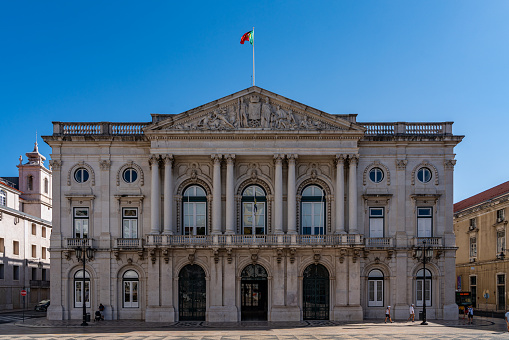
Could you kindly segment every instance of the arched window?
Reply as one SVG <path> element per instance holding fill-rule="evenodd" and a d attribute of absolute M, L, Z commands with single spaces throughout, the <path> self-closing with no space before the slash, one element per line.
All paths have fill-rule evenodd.
<path fill-rule="evenodd" d="M 48 194 L 49 192 L 49 182 L 47 178 L 44 178 L 44 193 Z"/>
<path fill-rule="evenodd" d="M 90 307 L 90 276 L 87 271 L 83 274 L 83 270 L 78 270 L 74 276 L 74 307 L 76 308 L 83 307 L 83 301 L 87 302 L 86 303 L 86 307 Z M 85 276 L 84 289 L 83 288 L 83 275 Z"/>
<path fill-rule="evenodd" d="M 432 276 L 430 271 L 426 269 L 424 273 L 424 269 L 420 269 L 416 275 L 416 306 L 423 306 L 425 300 L 426 302 L 426 306 L 431 306 L 432 294 Z"/>
<path fill-rule="evenodd" d="M 195 185 L 189 187 L 184 191 L 183 200 L 183 229 L 184 235 L 205 235 L 207 227 L 206 222 L 207 218 L 207 202 L 205 190 L 199 186 Z"/>
<path fill-rule="evenodd" d="M 368 306 L 380 306 L 380 307 L 384 306 L 384 276 L 382 272 L 378 269 L 374 269 L 369 272 L 368 279 Z"/>
<path fill-rule="evenodd" d="M 6 206 L 7 204 L 7 195 L 6 191 L 2 190 L 0 190 L 0 206 Z"/>
<path fill-rule="evenodd" d="M 244 235 L 261 235 L 266 233 L 266 195 L 264 190 L 260 186 L 252 185 L 244 189 L 242 196 L 242 229 Z"/>
<path fill-rule="evenodd" d="M 27 189 L 31 191 L 32 189 L 33 191 L 33 176 L 31 175 L 28 176 Z"/>
<path fill-rule="evenodd" d="M 324 191 L 319 187 L 315 185 L 309 185 L 302 191 L 301 208 L 301 233 L 304 235 L 324 235 L 325 213 L 325 198 Z"/>
<path fill-rule="evenodd" d="M 128 308 L 139 308 L 138 297 L 139 278 L 138 273 L 133 270 L 129 270 L 124 273 L 122 281 L 123 281 L 123 307 Z"/>

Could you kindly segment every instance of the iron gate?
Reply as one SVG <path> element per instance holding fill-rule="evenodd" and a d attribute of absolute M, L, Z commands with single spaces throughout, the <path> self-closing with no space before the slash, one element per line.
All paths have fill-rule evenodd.
<path fill-rule="evenodd" d="M 313 264 L 305 268 L 303 280 L 303 320 L 329 320 L 329 274 L 327 270 L 323 265 L 317 264 Z"/>
<path fill-rule="evenodd" d="M 259 265 L 249 265 L 242 271 L 241 278 L 241 321 L 266 321 L 267 319 L 268 300 L 267 287 L 267 274 L 265 269 Z"/>
<path fill-rule="evenodd" d="M 206 303 L 206 290 L 205 271 L 199 266 L 195 264 L 193 265 L 187 265 L 179 272 L 179 321 L 205 321 Z"/>

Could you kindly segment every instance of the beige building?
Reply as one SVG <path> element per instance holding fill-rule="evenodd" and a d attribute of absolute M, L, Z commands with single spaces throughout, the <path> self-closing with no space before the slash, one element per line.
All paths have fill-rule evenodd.
<path fill-rule="evenodd" d="M 508 220 L 506 215 L 509 211 L 509 181 L 454 204 L 454 227 L 458 246 L 456 266 L 457 284 L 457 290 L 470 291 L 476 308 L 483 310 L 497 311 L 504 311 L 508 305 L 508 297 L 506 283 L 509 266 L 506 248 L 506 232 Z"/>
<path fill-rule="evenodd" d="M 144 123 L 109 123 L 53 122 L 53 135 L 43 137 L 52 148 L 51 162 L 54 175 L 54 230 L 51 240 L 52 277 L 50 319 L 80 319 L 84 302 L 93 312 L 102 302 L 107 319 L 137 319 L 169 322 L 189 320 L 205 320 L 210 322 L 252 320 L 285 321 L 312 320 L 358 320 L 384 317 L 385 306 L 391 305 L 395 319 L 407 319 L 409 304 L 416 304 L 418 313 L 427 302 L 428 319 L 456 319 L 458 311 L 454 299 L 455 237 L 453 231 L 453 191 L 454 147 L 463 138 L 452 134 L 452 123 L 360 123 L 353 114 L 330 114 L 257 87 L 252 87 L 179 114 L 152 114 L 152 121 Z M 85 273 L 76 258 L 74 248 L 84 242 L 94 250 L 94 258 L 86 263 Z M 415 250 L 424 241 L 433 248 L 433 255 L 424 271 Z"/>
<path fill-rule="evenodd" d="M 44 165 L 45 157 L 38 153 L 37 142 L 33 151 L 26 154 L 28 162 L 23 165 L 21 156 L 18 168 L 20 177 L 0 177 L 0 310 L 23 308 L 23 300 L 20 293 L 24 288 L 27 292 L 25 300 L 26 307 L 32 308 L 38 301 L 49 298 L 50 278 L 49 268 L 50 266 L 49 253 L 52 213 L 51 186 L 52 173 Z"/>

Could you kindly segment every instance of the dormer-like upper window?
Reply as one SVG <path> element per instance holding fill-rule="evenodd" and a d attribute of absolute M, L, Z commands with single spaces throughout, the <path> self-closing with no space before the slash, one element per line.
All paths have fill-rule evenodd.
<path fill-rule="evenodd" d="M 7 195 L 6 191 L 2 190 L 0 190 L 0 206 L 6 206 L 7 204 Z"/>

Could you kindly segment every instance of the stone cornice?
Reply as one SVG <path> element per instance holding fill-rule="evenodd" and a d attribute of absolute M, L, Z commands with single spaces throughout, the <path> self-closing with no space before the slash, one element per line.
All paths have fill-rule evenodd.
<path fill-rule="evenodd" d="M 50 228 L 52 227 L 52 222 L 45 220 L 39 218 L 25 213 L 14 209 L 2 206 L 0 206 L 0 212 L 1 212 L 20 218 L 25 219 L 31 222 L 35 222 Z"/>
<path fill-rule="evenodd" d="M 454 219 L 458 219 L 466 217 L 470 218 L 469 214 L 470 215 L 489 208 L 505 203 L 509 201 L 509 193 L 507 193 L 503 195 L 478 204 L 462 210 L 458 212 L 454 213 Z"/>

